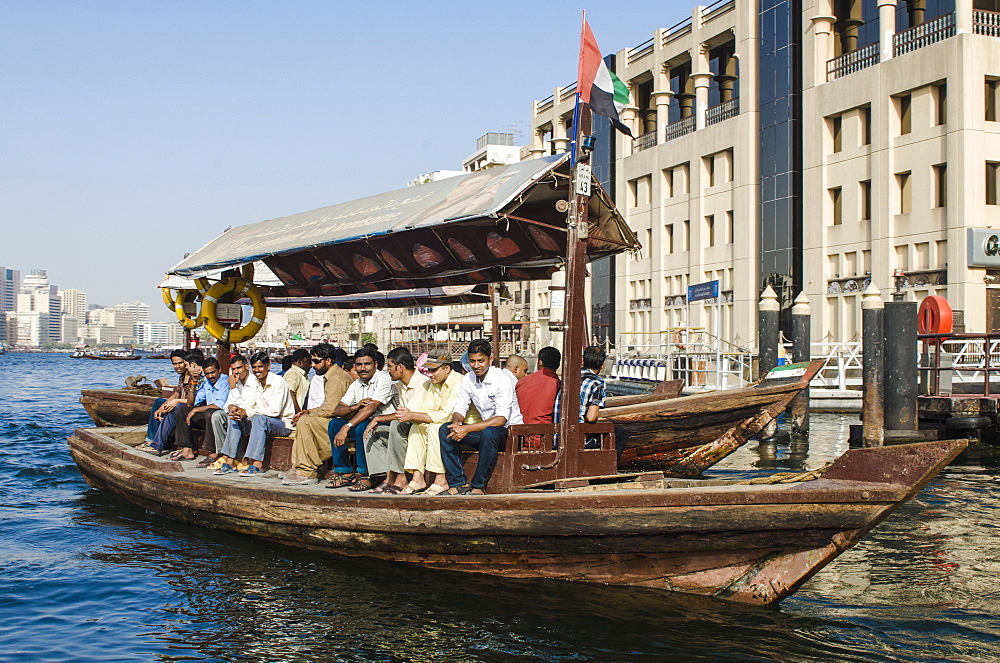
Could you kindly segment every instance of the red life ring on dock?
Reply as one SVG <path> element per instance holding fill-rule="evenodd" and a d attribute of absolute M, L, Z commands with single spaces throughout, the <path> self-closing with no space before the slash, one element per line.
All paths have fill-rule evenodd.
<path fill-rule="evenodd" d="M 953 331 L 953 311 L 945 297 L 934 295 L 923 298 L 918 310 L 918 333 L 923 334 L 947 334 Z"/>

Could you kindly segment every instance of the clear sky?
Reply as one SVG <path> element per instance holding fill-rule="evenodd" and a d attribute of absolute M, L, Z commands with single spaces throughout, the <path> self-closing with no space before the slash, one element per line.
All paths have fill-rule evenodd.
<path fill-rule="evenodd" d="M 294 213 L 402 187 L 415 175 L 440 169 L 459 169 L 482 133 L 521 130 L 526 144 L 531 102 L 575 81 L 581 6 L 570 2 L 509 0 L 502 2 L 403 2 L 107 1 L 3 0 L 0 4 L 0 265 L 22 270 L 46 269 L 54 285 L 87 291 L 89 302 L 110 305 L 138 298 L 153 305 L 154 319 L 169 317 L 155 288 L 166 269 L 228 227 Z M 586 12 L 604 53 L 637 45 L 689 14 L 693 3 L 637 1 L 624 4 L 604 1 Z"/>

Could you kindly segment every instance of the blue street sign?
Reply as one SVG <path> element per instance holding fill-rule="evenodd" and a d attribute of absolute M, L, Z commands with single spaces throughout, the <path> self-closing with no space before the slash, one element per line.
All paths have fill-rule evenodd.
<path fill-rule="evenodd" d="M 719 281 L 716 280 L 708 282 L 692 285 L 688 287 L 687 300 L 690 302 L 710 299 L 719 297 Z"/>

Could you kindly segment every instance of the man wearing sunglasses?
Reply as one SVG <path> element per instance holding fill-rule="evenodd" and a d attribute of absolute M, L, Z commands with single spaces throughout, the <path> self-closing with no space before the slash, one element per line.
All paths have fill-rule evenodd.
<path fill-rule="evenodd" d="M 311 362 L 316 374 L 323 379 L 323 397 L 319 404 L 313 405 L 316 401 L 315 386 L 310 392 L 308 406 L 294 415 L 295 435 L 292 451 L 292 469 L 283 475 L 282 483 L 286 485 L 298 485 L 315 484 L 318 480 L 317 473 L 319 466 L 332 456 L 328 427 L 335 408 L 340 403 L 352 381 L 350 375 L 334 362 L 338 350 L 328 343 L 320 343 L 311 349 Z"/>

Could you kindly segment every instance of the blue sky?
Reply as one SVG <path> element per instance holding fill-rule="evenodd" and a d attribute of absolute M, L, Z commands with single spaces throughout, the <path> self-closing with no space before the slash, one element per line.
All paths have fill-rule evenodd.
<path fill-rule="evenodd" d="M 404 186 L 416 173 L 458 168 L 483 133 L 528 128 L 530 103 L 575 80 L 581 5 L 559 2 L 201 2 L 3 0 L 0 11 L 0 264 L 22 270 L 47 269 L 53 284 L 86 290 L 90 302 L 110 305 L 127 300 L 160 301 L 155 288 L 165 270 L 226 228 L 315 208 Z M 690 13 L 691 4 L 639 1 L 587 7 L 590 23 L 605 54 L 636 45 Z M 155 318 L 168 319 L 168 311 L 154 304 Z"/>

